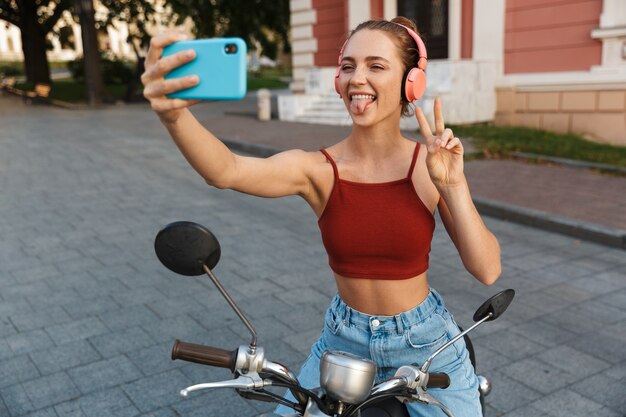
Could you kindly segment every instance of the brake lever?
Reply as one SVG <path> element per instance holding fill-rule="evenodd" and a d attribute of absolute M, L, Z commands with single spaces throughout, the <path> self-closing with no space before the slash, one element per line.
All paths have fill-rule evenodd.
<path fill-rule="evenodd" d="M 424 403 L 429 405 L 433 405 L 438 407 L 449 417 L 454 417 L 454 414 L 442 403 L 430 394 L 426 392 L 423 388 L 420 387 L 416 389 L 416 393 L 412 397 L 413 400 Z"/>
<path fill-rule="evenodd" d="M 252 373 L 252 372 L 246 375 L 241 375 L 233 380 L 198 384 L 190 386 L 180 391 L 180 396 L 187 397 L 190 392 L 207 389 L 221 388 L 244 389 L 251 390 L 273 385 L 271 381 L 262 379 L 257 373 Z"/>

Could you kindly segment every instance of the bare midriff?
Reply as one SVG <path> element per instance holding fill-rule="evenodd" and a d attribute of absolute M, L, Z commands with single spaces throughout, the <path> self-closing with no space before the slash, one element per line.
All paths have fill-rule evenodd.
<path fill-rule="evenodd" d="M 384 315 L 389 316 L 413 309 L 424 301 L 429 294 L 429 290 L 425 272 L 413 278 L 398 280 L 364 279 L 344 277 L 334 273 L 338 290 L 340 296 L 347 305 L 356 310 L 371 315 Z"/>

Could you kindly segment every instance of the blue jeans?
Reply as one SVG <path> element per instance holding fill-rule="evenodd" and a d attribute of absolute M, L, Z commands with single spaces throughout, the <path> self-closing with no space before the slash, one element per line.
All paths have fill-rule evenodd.
<path fill-rule="evenodd" d="M 432 288 L 427 298 L 419 305 L 413 309 L 394 316 L 375 316 L 362 313 L 351 308 L 337 295 L 333 299 L 326 313 L 325 325 L 321 338 L 311 347 L 311 353 L 301 368 L 298 378 L 301 385 L 307 388 L 319 387 L 319 366 L 322 353 L 328 349 L 348 352 L 373 361 L 377 364 L 376 384 L 393 376 L 400 365 L 423 364 L 433 352 L 460 333 L 458 326 L 444 305 L 442 297 Z M 478 382 L 463 339 L 461 339 L 438 355 L 432 362 L 429 372 L 445 372 L 450 376 L 451 384 L 447 389 L 429 389 L 429 393 L 438 399 L 452 411 L 456 417 L 481 417 L 482 413 L 479 399 Z M 409 403 L 407 406 L 412 417 L 437 417 L 445 415 L 438 407 L 419 403 Z M 286 414 L 294 411 L 284 406 L 279 406 L 275 412 L 279 414 Z M 289 392 L 286 397 L 293 401 L 293 398 Z"/>

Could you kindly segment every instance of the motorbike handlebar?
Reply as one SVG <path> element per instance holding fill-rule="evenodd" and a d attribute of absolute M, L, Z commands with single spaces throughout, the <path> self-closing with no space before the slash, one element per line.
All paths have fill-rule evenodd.
<path fill-rule="evenodd" d="M 237 358 L 238 350 L 229 351 L 219 348 L 183 342 L 177 339 L 173 346 L 171 356 L 172 360 L 178 359 L 205 365 L 230 369 L 231 372 L 234 372 Z"/>
<path fill-rule="evenodd" d="M 440 388 L 444 389 L 449 387 L 450 383 L 450 378 L 447 374 L 443 373 L 430 373 L 428 379 L 427 388 Z"/>

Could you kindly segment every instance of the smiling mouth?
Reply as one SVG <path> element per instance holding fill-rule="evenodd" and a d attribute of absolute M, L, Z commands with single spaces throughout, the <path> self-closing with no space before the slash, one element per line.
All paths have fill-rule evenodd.
<path fill-rule="evenodd" d="M 351 103 L 350 107 L 353 113 L 358 114 L 362 114 L 367 108 L 370 105 L 376 100 L 376 96 L 368 94 L 354 94 L 350 95 L 350 99 Z"/>

